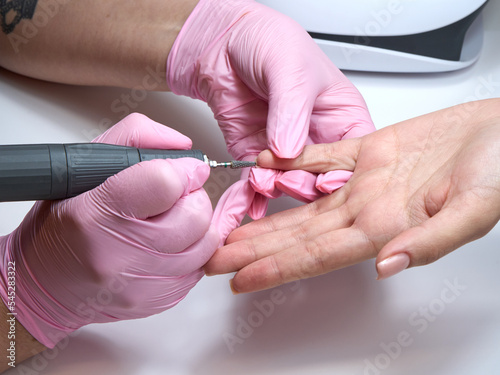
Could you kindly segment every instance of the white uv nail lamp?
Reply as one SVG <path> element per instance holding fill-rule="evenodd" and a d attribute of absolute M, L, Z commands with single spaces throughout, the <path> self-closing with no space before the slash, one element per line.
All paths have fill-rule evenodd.
<path fill-rule="evenodd" d="M 440 72 L 457 70 L 473 64 L 480 55 L 483 39 L 482 11 L 489 0 L 257 0 L 258 2 L 273 8 L 297 21 L 301 26 L 305 28 L 326 54 L 340 69 L 364 71 L 389 72 Z"/>

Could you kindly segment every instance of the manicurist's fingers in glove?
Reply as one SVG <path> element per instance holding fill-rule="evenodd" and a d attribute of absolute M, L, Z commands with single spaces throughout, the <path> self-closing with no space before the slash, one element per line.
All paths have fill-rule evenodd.
<path fill-rule="evenodd" d="M 217 245 L 219 236 L 211 222 L 212 214 L 211 202 L 202 187 L 209 175 L 209 167 L 203 162 L 190 158 L 172 160 L 154 160 L 139 163 L 109 178 L 97 188 L 67 200 L 37 202 L 17 229 L 0 240 L 4 272 L 9 262 L 16 263 L 16 296 L 17 318 L 28 332 L 43 345 L 52 347 L 65 336 L 84 325 L 96 322 L 107 322 L 144 317 L 159 313 L 176 305 L 203 276 L 202 266 L 212 255 Z M 141 115 L 132 114 L 97 139 L 97 141 L 139 147 L 181 149 L 189 148 L 192 142 L 186 137 Z M 1 289 L 2 300 L 7 303 L 6 286 L 4 282 Z"/>
<path fill-rule="evenodd" d="M 237 159 L 254 159 L 262 150 L 269 149 L 279 158 L 293 158 L 299 155 L 306 144 L 325 143 L 364 135 L 374 130 L 365 102 L 357 90 L 324 54 L 304 29 L 291 19 L 265 6 L 250 0 L 223 2 L 212 0 L 201 0 L 185 23 L 170 52 L 167 67 L 167 83 L 173 92 L 206 101 L 212 110 L 222 130 L 230 153 Z M 307 203 L 325 195 L 315 187 L 317 175 L 304 171 L 285 172 L 267 169 L 255 169 L 242 174 L 242 179 L 250 184 L 253 189 L 248 189 L 240 183 L 230 188 L 217 207 L 215 218 L 223 240 L 230 230 L 236 227 L 247 212 L 253 218 L 260 218 L 266 213 L 267 200 L 260 197 L 275 198 L 284 192 Z M 328 178 L 338 180 L 338 175 L 331 173 Z M 346 181 L 344 173 L 340 186 Z"/>

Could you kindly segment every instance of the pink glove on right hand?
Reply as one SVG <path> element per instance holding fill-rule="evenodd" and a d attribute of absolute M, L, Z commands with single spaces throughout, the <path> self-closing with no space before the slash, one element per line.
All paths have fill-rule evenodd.
<path fill-rule="evenodd" d="M 52 347 L 68 334 L 86 324 L 140 318 L 159 313 L 176 305 L 203 276 L 201 268 L 215 251 L 219 235 L 211 224 L 212 210 L 211 202 L 202 187 L 209 175 L 209 166 L 195 159 L 187 158 L 174 160 L 155 160 L 139 163 L 109 178 L 100 186 L 79 196 L 66 200 L 37 202 L 17 229 L 9 235 L 0 238 L 0 251 L 2 262 L 0 270 L 0 294 L 6 306 L 14 308 L 18 319 L 30 334 L 46 347 Z M 190 139 L 141 115 L 132 114 L 99 137 L 96 141 L 146 148 L 170 148 L 187 149 L 191 147 Z M 15 267 L 15 293 L 14 306 L 7 292 L 10 279 L 8 275 L 9 266 Z"/>
<path fill-rule="evenodd" d="M 365 102 L 356 89 L 325 55 L 302 27 L 284 15 L 252 0 L 200 0 L 179 34 L 168 57 L 167 70 L 167 84 L 174 93 L 202 100 L 208 103 L 223 132 L 230 154 L 236 159 L 253 160 L 262 150 L 269 149 L 279 158 L 296 158 L 307 143 L 329 143 L 366 134 L 374 130 Z M 255 219 L 265 215 L 268 199 L 279 196 L 282 191 L 302 200 L 311 201 L 324 194 L 316 189 L 316 175 L 303 171 L 283 172 L 254 168 L 248 181 L 249 171 L 242 173 L 242 180 L 231 187 L 221 199 L 214 214 L 214 219 L 221 234 L 221 243 L 247 212 Z M 327 179 L 336 180 L 335 171 Z M 340 179 L 345 183 L 345 174 Z"/>

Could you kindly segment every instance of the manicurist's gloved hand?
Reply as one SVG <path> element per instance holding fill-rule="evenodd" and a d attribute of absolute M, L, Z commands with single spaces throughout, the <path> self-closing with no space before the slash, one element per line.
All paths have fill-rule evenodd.
<path fill-rule="evenodd" d="M 269 149 L 279 158 L 293 158 L 298 156 L 306 144 L 331 142 L 364 135 L 374 130 L 365 102 L 357 90 L 323 53 L 303 28 L 287 17 L 265 6 L 250 0 L 221 1 L 215 0 L 200 0 L 181 30 L 168 57 L 167 70 L 167 84 L 174 93 L 189 96 L 207 102 L 222 130 L 230 153 L 236 159 L 253 160 L 262 150 Z M 242 173 L 242 180 L 231 187 L 221 199 L 213 216 L 223 241 L 230 231 L 236 227 L 246 213 L 255 219 L 263 216 L 267 208 L 267 198 L 278 197 L 282 191 L 304 201 L 311 201 L 341 186 L 350 176 L 350 172 L 336 171 L 322 177 L 317 186 L 317 175 L 304 171 L 285 172 L 261 169 Z"/>
<path fill-rule="evenodd" d="M 209 166 L 195 159 L 187 158 L 175 160 L 155 160 L 139 163 L 109 178 L 100 186 L 79 196 L 66 200 L 37 202 L 16 230 L 0 239 L 0 248 L 2 259 L 0 292 L 7 306 L 7 272 L 9 264 L 15 264 L 16 290 L 15 299 L 17 318 L 30 334 L 46 347 L 51 347 L 71 332 L 90 323 L 139 318 L 159 313 L 176 305 L 203 276 L 201 267 L 212 255 L 217 245 L 219 236 L 211 224 L 212 210 L 211 203 L 202 186 L 209 175 Z M 146 148 L 187 149 L 191 147 L 190 139 L 141 115 L 133 113 L 94 141 Z"/>

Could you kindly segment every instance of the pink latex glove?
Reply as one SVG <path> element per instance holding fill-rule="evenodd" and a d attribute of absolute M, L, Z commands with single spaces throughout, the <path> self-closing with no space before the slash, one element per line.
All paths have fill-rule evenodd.
<path fill-rule="evenodd" d="M 209 166 L 195 159 L 186 158 L 174 160 L 155 160 L 139 163 L 109 178 L 95 189 L 68 200 L 37 202 L 16 230 L 0 239 L 0 248 L 2 259 L 0 292 L 4 302 L 8 307 L 7 288 L 8 282 L 7 273 L 9 262 L 15 263 L 15 309 L 19 321 L 40 343 L 51 348 L 68 334 L 86 324 L 140 318 L 159 313 L 176 305 L 203 276 L 201 266 L 211 257 L 218 243 L 218 234 L 211 225 L 212 208 L 211 203 L 202 186 L 209 175 Z M 170 148 L 187 149 L 191 147 L 190 139 L 141 115 L 132 114 L 103 134 L 95 141 L 147 148 Z"/>
<path fill-rule="evenodd" d="M 306 143 L 329 143 L 342 139 L 362 136 L 374 130 L 365 102 L 357 90 L 324 54 L 303 28 L 291 19 L 261 4 L 248 0 L 223 1 L 217 0 L 200 0 L 179 34 L 169 55 L 167 66 L 167 84 L 173 92 L 207 102 L 221 128 L 231 155 L 236 159 L 253 160 L 262 150 L 269 149 L 279 158 L 293 158 L 299 155 Z M 221 199 L 214 213 L 214 219 L 222 236 L 222 243 L 230 231 L 236 227 L 246 213 L 255 219 L 263 216 L 267 208 L 267 198 L 278 197 L 281 190 L 304 201 L 311 201 L 324 194 L 316 188 L 316 175 L 303 171 L 291 173 L 260 169 L 253 169 L 250 173 L 244 172 L 240 181 L 231 187 Z M 338 178 L 338 172 L 333 172 L 319 184 L 321 190 L 328 192 Z M 339 179 L 345 183 L 345 174 Z"/>

